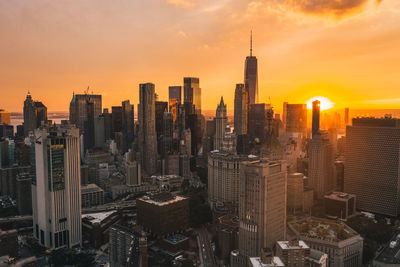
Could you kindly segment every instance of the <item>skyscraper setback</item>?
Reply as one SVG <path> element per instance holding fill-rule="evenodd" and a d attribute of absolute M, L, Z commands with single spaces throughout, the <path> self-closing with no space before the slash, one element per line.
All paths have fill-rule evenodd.
<path fill-rule="evenodd" d="M 259 99 L 258 90 L 258 72 L 257 59 L 256 57 L 252 55 L 252 34 L 251 32 L 250 41 L 250 56 L 246 57 L 245 65 L 244 78 L 244 82 L 245 86 L 247 86 L 249 94 L 249 104 L 253 104 L 258 103 Z"/>
<path fill-rule="evenodd" d="M 65 247 L 69 248 L 81 245 L 81 191 L 79 130 L 75 128 L 68 129 L 56 128 L 40 128 L 35 131 L 35 136 L 36 140 L 35 147 L 36 169 L 36 175 L 32 182 L 33 233 L 40 244 L 46 247 L 55 249 Z"/>
<path fill-rule="evenodd" d="M 220 103 L 217 108 L 216 113 L 215 124 L 216 122 L 216 129 L 214 145 L 214 149 L 217 150 L 221 150 L 223 145 L 224 137 L 225 133 L 225 129 L 227 125 L 227 106 L 224 104 L 223 97 L 221 97 Z"/>
<path fill-rule="evenodd" d="M 24 122 L 23 126 L 24 128 L 24 135 L 26 136 L 31 132 L 32 132 L 42 124 L 42 122 L 46 122 L 47 120 L 47 110 L 46 106 L 41 102 L 35 101 L 34 102 L 29 92 L 28 93 L 26 99 L 24 102 L 23 114 L 24 116 Z"/>

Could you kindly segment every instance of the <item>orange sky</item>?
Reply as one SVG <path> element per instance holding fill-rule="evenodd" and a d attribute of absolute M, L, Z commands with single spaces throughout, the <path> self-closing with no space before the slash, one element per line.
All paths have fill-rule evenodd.
<path fill-rule="evenodd" d="M 313 96 L 320 95 L 330 98 L 337 108 L 348 106 L 352 108 L 400 108 L 400 0 L 377 0 L 217 0 L 87 0 L 83 1 L 61 0 L 14 0 L 0 2 L 0 107 L 10 111 L 21 111 L 26 94 L 29 89 L 34 99 L 42 101 L 51 111 L 67 111 L 73 91 L 82 92 L 89 85 L 92 91 L 103 94 L 103 107 L 118 105 L 126 98 L 137 104 L 139 82 L 153 82 L 161 99 L 168 99 L 168 85 L 182 85 L 184 76 L 200 77 L 203 109 L 215 109 L 221 94 L 228 105 L 228 109 L 233 109 L 234 84 L 243 82 L 244 60 L 249 51 L 249 31 L 253 29 L 254 54 L 258 57 L 260 101 L 269 103 L 269 98 L 278 111 L 284 102 L 304 103 Z"/>

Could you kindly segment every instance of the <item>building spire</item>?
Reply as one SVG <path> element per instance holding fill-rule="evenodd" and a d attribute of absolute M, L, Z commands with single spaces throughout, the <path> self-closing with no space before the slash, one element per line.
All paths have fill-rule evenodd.
<path fill-rule="evenodd" d="M 252 31 L 251 29 L 250 38 L 250 58 L 252 55 Z"/>

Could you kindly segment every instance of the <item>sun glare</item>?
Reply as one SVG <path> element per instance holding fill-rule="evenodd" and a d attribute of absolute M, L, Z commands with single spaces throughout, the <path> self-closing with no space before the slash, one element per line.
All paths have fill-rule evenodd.
<path fill-rule="evenodd" d="M 326 110 L 332 108 L 333 108 L 334 104 L 331 100 L 325 97 L 321 96 L 317 96 L 312 98 L 307 101 L 307 107 L 308 109 L 312 109 L 312 102 L 316 100 L 319 100 L 320 102 L 320 110 Z"/>

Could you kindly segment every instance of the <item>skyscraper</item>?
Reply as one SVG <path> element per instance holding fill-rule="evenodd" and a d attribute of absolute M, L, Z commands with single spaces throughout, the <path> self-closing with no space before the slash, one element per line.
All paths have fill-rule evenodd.
<path fill-rule="evenodd" d="M 58 128 L 40 128 L 35 131 L 36 144 L 35 142 L 36 176 L 32 181 L 32 199 L 33 221 L 34 235 L 41 245 L 46 247 L 55 249 L 65 247 L 69 248 L 81 245 L 81 202 L 80 159 L 79 130 L 75 128 L 66 129 Z"/>
<path fill-rule="evenodd" d="M 279 240 L 285 240 L 286 236 L 286 196 L 287 174 L 285 161 L 269 161 L 265 159 L 251 162 L 242 162 L 240 168 L 239 205 L 239 218 L 240 222 L 239 237 L 239 255 L 234 262 L 231 262 L 232 266 L 246 266 L 249 257 L 260 256 L 262 250 L 267 248 L 272 249 L 275 243 Z"/>
<path fill-rule="evenodd" d="M 329 140 L 327 132 L 320 132 L 318 131 L 309 142 L 308 154 L 309 156 L 309 166 L 308 170 L 309 180 L 309 186 L 314 190 L 314 194 L 317 198 L 321 199 L 327 193 L 334 190 L 336 186 L 336 183 L 334 177 L 334 158 L 333 147 Z"/>
<path fill-rule="evenodd" d="M 320 101 L 318 100 L 316 100 L 312 102 L 312 136 L 313 138 L 315 134 L 319 132 L 320 128 Z"/>
<path fill-rule="evenodd" d="M 248 110 L 249 98 L 248 100 L 249 95 L 248 88 L 243 84 L 237 84 L 236 87 L 235 91 L 234 108 L 234 130 L 237 135 L 242 135 L 247 134 L 247 128 Z"/>
<path fill-rule="evenodd" d="M 169 106 L 170 106 L 175 103 L 181 104 L 181 98 L 182 92 L 181 94 L 182 88 L 181 86 L 169 86 Z"/>
<path fill-rule="evenodd" d="M 344 192 L 348 193 L 355 194 L 357 198 L 357 208 L 366 211 L 397 217 L 400 213 L 400 165 L 399 161 L 400 151 L 400 120 L 389 117 L 384 118 L 354 118 L 352 121 L 352 126 L 347 126 L 346 133 L 346 142 L 344 170 Z"/>
<path fill-rule="evenodd" d="M 289 133 L 301 133 L 305 135 L 307 130 L 307 105 L 305 104 L 288 104 L 286 101 L 286 114 L 284 114 L 286 125 L 286 132 Z"/>
<path fill-rule="evenodd" d="M 147 238 L 142 236 L 141 234 L 127 227 L 120 225 L 113 225 L 110 229 L 110 236 L 109 240 L 110 248 L 109 252 L 110 260 L 110 267 L 147 267 Z"/>
<path fill-rule="evenodd" d="M 224 103 L 223 98 L 222 96 L 220 102 L 216 110 L 216 116 L 215 121 L 216 125 L 216 129 L 214 145 L 214 149 L 217 150 L 222 150 L 223 142 L 225 134 L 225 130 L 227 125 L 227 107 Z"/>
<path fill-rule="evenodd" d="M 250 40 L 250 56 L 246 57 L 245 65 L 244 78 L 244 82 L 245 86 L 247 86 L 249 94 L 249 104 L 253 104 L 258 103 L 258 97 L 259 99 L 258 90 L 258 74 L 257 59 L 256 57 L 252 55 L 252 35 L 251 33 Z"/>
<path fill-rule="evenodd" d="M 75 126 L 81 130 L 84 130 L 84 123 L 87 119 L 87 108 L 86 106 L 88 102 L 89 97 L 92 103 L 93 101 L 94 108 L 93 110 L 95 118 L 102 114 L 102 95 L 86 94 L 73 94 L 73 97 L 70 103 L 69 118 L 71 124 L 75 124 Z"/>
<path fill-rule="evenodd" d="M 193 104 L 195 109 L 195 113 L 200 114 L 201 114 L 201 89 L 199 86 L 199 78 L 189 77 L 184 77 L 184 103 L 189 103 Z"/>
<path fill-rule="evenodd" d="M 24 135 L 27 136 L 32 130 L 32 132 L 37 128 L 41 126 L 43 120 L 45 123 L 47 120 L 47 109 L 42 102 L 34 101 L 33 100 L 29 92 L 28 93 L 26 99 L 24 102 L 24 106 L 23 110 L 24 116 Z"/>
<path fill-rule="evenodd" d="M 155 85 L 151 83 L 139 84 L 139 98 L 140 102 L 138 106 L 139 134 L 138 138 L 139 150 L 141 154 L 142 160 L 142 164 L 143 168 L 147 173 L 149 175 L 154 174 L 157 170 L 157 139 L 155 121 Z"/>
<path fill-rule="evenodd" d="M 133 140 L 134 140 L 134 105 L 130 104 L 130 100 L 126 100 L 122 102 L 122 129 L 124 148 L 124 152 L 128 151 L 129 148 L 131 148 Z"/>
<path fill-rule="evenodd" d="M 345 120 L 344 123 L 345 121 L 345 125 L 346 127 L 349 123 L 349 109 L 347 106 L 345 109 L 345 114 L 344 118 L 345 116 Z"/>

